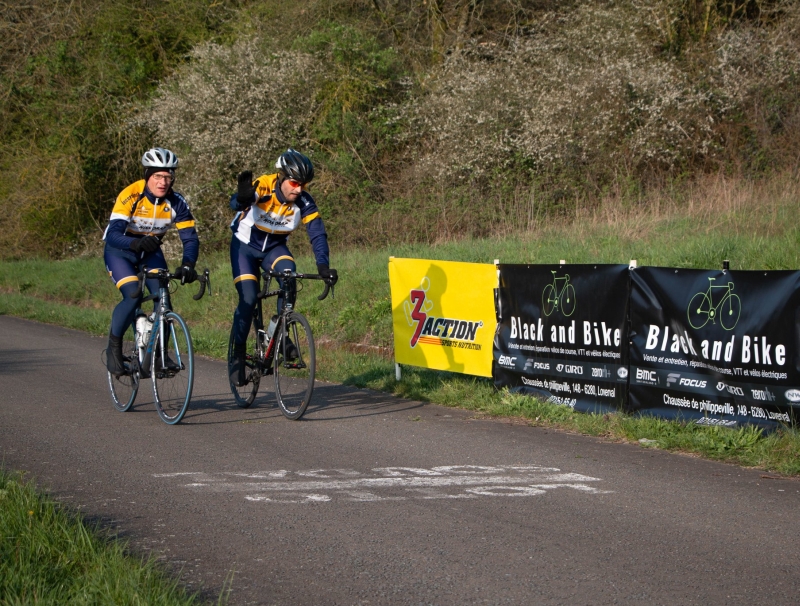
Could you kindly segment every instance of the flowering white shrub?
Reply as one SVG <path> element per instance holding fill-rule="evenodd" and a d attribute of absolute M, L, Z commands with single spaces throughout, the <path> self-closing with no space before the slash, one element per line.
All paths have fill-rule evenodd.
<path fill-rule="evenodd" d="M 314 114 L 314 82 L 320 66 L 310 55 L 297 52 L 269 52 L 260 45 L 257 39 L 242 40 L 230 47 L 207 43 L 195 48 L 187 65 L 162 84 L 153 101 L 138 113 L 133 125 L 153 130 L 156 144 L 175 149 L 180 161 L 177 188 L 187 195 L 199 219 L 209 227 L 219 228 L 231 218 L 226 202 L 229 193 L 235 190 L 237 173 L 247 168 L 257 175 L 272 171 L 277 156 L 290 145 L 307 148 L 306 133 Z"/>
<path fill-rule="evenodd" d="M 712 68 L 713 78 L 724 94 L 740 104 L 748 103 L 761 92 L 768 89 L 775 90 L 787 85 L 794 88 L 795 104 L 800 86 L 800 3 L 791 2 L 783 6 L 784 16 L 774 27 L 746 27 L 727 30 L 720 35 L 716 53 L 716 61 Z"/>
<path fill-rule="evenodd" d="M 435 197 L 440 203 L 414 208 L 420 225 L 438 221 L 443 204 L 466 205 L 459 215 L 485 218 L 471 223 L 490 225 L 492 212 L 482 216 L 484 188 L 471 186 L 493 181 L 520 199 L 530 199 L 554 182 L 605 185 L 616 182 L 641 182 L 651 175 L 676 174 L 702 166 L 719 166 L 737 155 L 731 147 L 739 121 L 748 128 L 759 119 L 741 116 L 763 104 L 764 91 L 777 91 L 783 105 L 775 112 L 800 116 L 797 101 L 800 84 L 800 2 L 786 2 L 779 20 L 750 22 L 709 30 L 707 37 L 676 52 L 681 0 L 623 0 L 611 3 L 577 3 L 558 12 L 537 13 L 528 26 L 498 42 L 474 41 L 455 48 L 441 63 L 409 80 L 375 41 L 333 23 L 305 39 L 306 51 L 272 51 L 259 39 L 241 40 L 232 46 L 205 44 L 194 49 L 190 62 L 162 84 L 156 97 L 139 111 L 133 124 L 155 132 L 154 143 L 176 149 L 181 159 L 178 188 L 188 195 L 203 228 L 222 233 L 230 216 L 226 202 L 239 170 L 269 171 L 279 152 L 291 144 L 324 161 L 315 185 L 338 202 L 327 216 L 334 230 L 372 220 L 376 233 L 395 233 L 391 206 L 405 225 L 411 219 L 403 204 Z M 381 195 L 386 208 L 374 204 Z M 432 190 L 426 176 L 438 182 Z M 766 146 L 776 143 L 762 136 Z"/>
<path fill-rule="evenodd" d="M 648 14 L 623 5 L 601 8 L 585 4 L 570 15 L 568 24 L 552 14 L 527 35 L 516 37 L 506 49 L 479 43 L 464 53 L 452 55 L 426 85 L 424 94 L 411 100 L 400 112 L 424 137 L 425 145 L 421 147 L 420 162 L 439 171 L 439 176 L 452 173 L 473 177 L 522 159 L 538 169 L 563 169 L 598 160 L 634 171 L 675 168 L 688 158 L 711 154 L 715 144 L 714 121 L 723 108 L 708 90 L 696 85 L 674 62 L 658 53 L 646 22 Z"/>

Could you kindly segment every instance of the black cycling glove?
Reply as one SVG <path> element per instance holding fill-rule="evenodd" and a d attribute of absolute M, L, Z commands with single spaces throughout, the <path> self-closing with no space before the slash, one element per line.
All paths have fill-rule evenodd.
<path fill-rule="evenodd" d="M 337 283 L 338 279 L 338 274 L 336 269 L 329 269 L 328 265 L 321 264 L 317 265 L 319 275 L 322 277 L 326 284 L 333 286 Z"/>
<path fill-rule="evenodd" d="M 181 284 L 187 284 L 192 283 L 197 280 L 198 274 L 194 268 L 194 264 L 185 261 L 183 265 L 175 269 L 173 275 L 181 280 Z"/>
<path fill-rule="evenodd" d="M 152 253 L 159 249 L 161 242 L 156 236 L 145 236 L 141 238 L 133 240 L 130 245 L 130 249 L 137 254 L 141 252 Z"/>
<path fill-rule="evenodd" d="M 260 181 L 252 182 L 253 175 L 252 171 L 244 171 L 238 175 L 237 200 L 242 209 L 253 204 L 256 199 L 256 189 Z"/>

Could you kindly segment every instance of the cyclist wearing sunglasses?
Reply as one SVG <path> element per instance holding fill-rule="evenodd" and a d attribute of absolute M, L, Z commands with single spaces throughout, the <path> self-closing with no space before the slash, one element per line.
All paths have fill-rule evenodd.
<path fill-rule="evenodd" d="M 195 221 L 185 199 L 172 189 L 178 160 L 172 151 L 161 148 L 152 148 L 143 154 L 144 178 L 128 186 L 118 195 L 103 237 L 105 242 L 104 257 L 107 271 L 122 295 L 122 300 L 113 311 L 106 356 L 108 371 L 118 376 L 125 372 L 122 350 L 122 337 L 132 323 L 143 296 L 135 299 L 129 296 L 137 290 L 138 282 L 137 274 L 143 266 L 149 269 L 168 269 L 161 247 L 162 238 L 170 226 L 175 225 L 183 245 L 182 265 L 173 272 L 184 284 L 197 280 L 195 266 L 199 251 L 199 240 L 195 227 Z M 150 293 L 158 293 L 159 280 L 146 280 Z"/>
<path fill-rule="evenodd" d="M 315 257 L 319 274 L 332 286 L 339 279 L 336 270 L 329 268 L 329 250 L 326 231 L 315 201 L 304 187 L 314 178 L 314 168 L 308 157 L 290 148 L 279 157 L 276 163 L 277 173 L 263 175 L 254 181 L 252 171 L 244 171 L 239 175 L 237 192 L 231 197 L 230 206 L 237 213 L 230 226 L 233 232 L 230 250 L 233 278 L 239 297 L 239 302 L 233 317 L 234 346 L 233 361 L 229 369 L 231 382 L 240 386 L 244 380 L 244 365 L 246 341 L 257 300 L 258 281 L 261 270 L 272 269 L 277 271 L 296 270 L 295 261 L 287 245 L 288 236 L 301 226 L 305 226 Z M 282 309 L 283 300 L 278 299 L 278 312 Z"/>

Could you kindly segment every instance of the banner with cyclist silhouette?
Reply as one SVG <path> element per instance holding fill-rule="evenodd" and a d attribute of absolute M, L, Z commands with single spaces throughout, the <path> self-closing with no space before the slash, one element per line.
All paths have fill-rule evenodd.
<path fill-rule="evenodd" d="M 661 417 L 695 419 L 702 424 L 732 426 L 747 423 L 769 427 L 792 422 L 800 409 L 800 271 L 723 271 L 643 267 L 631 271 L 632 288 L 631 299 L 630 408 Z"/>
<path fill-rule="evenodd" d="M 395 357 L 397 363 L 486 377 L 491 377 L 491 351 L 496 322 L 493 294 L 497 284 L 497 272 L 494 265 L 391 257 L 389 263 Z"/>
<path fill-rule="evenodd" d="M 499 323 L 493 349 L 493 376 L 496 387 L 508 387 L 513 391 L 537 396 L 585 412 L 605 412 L 621 408 L 625 403 L 628 369 L 627 316 L 630 284 L 628 265 L 513 265 L 499 264 L 500 281 L 497 306 Z"/>

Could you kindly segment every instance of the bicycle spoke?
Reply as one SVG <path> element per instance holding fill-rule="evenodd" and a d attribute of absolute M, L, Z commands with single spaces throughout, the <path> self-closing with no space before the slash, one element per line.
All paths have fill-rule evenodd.
<path fill-rule="evenodd" d="M 230 389 L 238 406 L 242 408 L 247 408 L 254 402 L 259 388 L 261 376 L 261 366 L 260 361 L 263 357 L 261 346 L 256 340 L 257 330 L 254 323 L 248 334 L 246 343 L 245 374 L 245 384 L 240 386 L 229 380 Z M 230 367 L 233 357 L 234 334 L 232 329 L 229 339 L 228 356 L 230 377 Z"/>
<path fill-rule="evenodd" d="M 695 329 L 700 329 L 708 322 L 710 317 L 709 312 L 711 309 L 711 304 L 706 293 L 700 292 L 694 295 L 690 301 L 687 311 L 688 319 L 690 326 Z"/>
<path fill-rule="evenodd" d="M 123 347 L 122 345 L 123 359 L 125 360 L 126 374 L 116 377 L 107 372 L 108 382 L 114 407 L 121 412 L 126 412 L 132 407 L 138 391 L 140 378 L 137 354 L 132 329 L 128 329 L 123 337 Z"/>
<path fill-rule="evenodd" d="M 303 415 L 313 392 L 315 373 L 315 347 L 309 323 L 303 315 L 293 311 L 286 321 L 280 324 L 274 362 L 276 397 L 282 412 L 287 418 L 298 419 Z"/>
<path fill-rule="evenodd" d="M 737 294 L 730 294 L 725 302 L 723 303 L 721 311 L 720 322 L 724 329 L 731 330 L 737 325 L 741 311 L 741 301 Z"/>
<path fill-rule="evenodd" d="M 152 362 L 151 371 L 156 408 L 163 421 L 169 424 L 179 423 L 188 408 L 193 386 L 193 347 L 188 328 L 182 318 L 174 312 L 167 312 L 163 318 L 164 327 L 163 342 L 159 334 Z"/>

